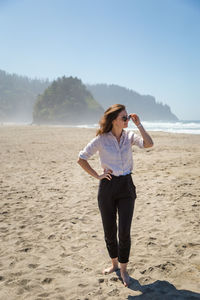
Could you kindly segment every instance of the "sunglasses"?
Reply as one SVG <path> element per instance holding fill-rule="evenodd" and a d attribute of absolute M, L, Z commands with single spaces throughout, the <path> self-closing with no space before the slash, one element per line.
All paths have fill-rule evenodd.
<path fill-rule="evenodd" d="M 130 115 L 126 115 L 128 116 L 123 116 L 121 119 L 125 122 L 128 120 L 129 121 L 131 117 Z"/>

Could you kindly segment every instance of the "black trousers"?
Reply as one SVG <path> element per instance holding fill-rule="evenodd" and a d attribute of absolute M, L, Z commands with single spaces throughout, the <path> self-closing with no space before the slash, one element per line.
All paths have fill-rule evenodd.
<path fill-rule="evenodd" d="M 130 232 L 136 196 L 135 184 L 134 186 L 131 175 L 120 176 L 118 177 L 114 176 L 113 175 L 111 181 L 106 179 L 102 179 L 99 184 L 98 197 L 98 203 L 101 214 L 104 231 L 105 240 L 108 251 L 111 258 L 116 258 L 117 256 L 120 263 L 126 263 L 129 261 L 129 257 L 131 244 Z M 118 240 L 117 237 L 117 212 L 118 214 Z"/>

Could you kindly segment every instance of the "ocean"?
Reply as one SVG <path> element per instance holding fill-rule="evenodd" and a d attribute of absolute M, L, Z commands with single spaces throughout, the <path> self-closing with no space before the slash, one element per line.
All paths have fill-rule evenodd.
<path fill-rule="evenodd" d="M 153 122 L 143 121 L 142 123 L 144 127 L 147 131 L 158 131 L 174 133 L 197 134 L 200 134 L 200 121 L 188 121 L 168 122 Z M 98 126 L 98 124 L 93 124 L 95 125 L 79 125 L 75 127 L 86 128 L 97 128 Z M 136 129 L 135 125 L 130 121 L 129 123 L 129 127 L 128 128 L 132 129 Z"/>

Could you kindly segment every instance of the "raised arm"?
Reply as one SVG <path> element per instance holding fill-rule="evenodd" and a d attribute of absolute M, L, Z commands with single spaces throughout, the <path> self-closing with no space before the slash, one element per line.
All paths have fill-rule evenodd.
<path fill-rule="evenodd" d="M 148 148 L 153 146 L 153 141 L 149 134 L 146 131 L 141 123 L 139 118 L 138 115 L 134 114 L 130 114 L 131 118 L 133 122 L 138 128 L 143 139 L 144 148 Z"/>

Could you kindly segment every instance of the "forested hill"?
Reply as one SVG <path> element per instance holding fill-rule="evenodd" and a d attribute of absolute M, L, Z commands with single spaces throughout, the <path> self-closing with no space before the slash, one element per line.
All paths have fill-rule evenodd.
<path fill-rule="evenodd" d="M 32 122 L 32 117 L 33 105 L 38 95 L 44 91 L 47 87 L 50 84 L 48 80 L 29 79 L 28 77 L 21 76 L 14 74 L 8 74 L 7 72 L 0 70 L 0 122 Z"/>
<path fill-rule="evenodd" d="M 55 81 L 45 90 L 43 94 L 38 96 L 37 100 L 34 107 L 33 118 L 34 123 L 59 124 L 92 124 L 97 123 L 100 118 L 103 114 L 104 110 L 94 98 L 80 79 L 71 77 L 67 77 L 63 76 L 65 77 L 59 78 Z"/>
<path fill-rule="evenodd" d="M 33 118 L 33 110 L 34 106 L 34 122 L 74 124 L 88 124 L 97 123 L 104 110 L 114 103 L 121 103 L 126 105 L 128 112 L 134 112 L 138 114 L 142 120 L 153 121 L 178 121 L 177 117 L 172 113 L 169 106 L 156 102 L 154 97 L 141 95 L 131 90 L 115 85 L 108 85 L 104 84 L 90 85 L 85 86 L 80 79 L 69 77 L 59 78 L 52 83 L 48 80 L 31 79 L 27 77 L 14 74 L 10 74 L 4 71 L 0 70 L 0 122 L 32 122 Z"/>
<path fill-rule="evenodd" d="M 115 103 L 119 103 L 125 105 L 129 113 L 136 113 L 140 116 L 142 120 L 149 121 L 177 121 L 178 119 L 171 111 L 170 107 L 161 103 L 156 102 L 155 97 L 148 95 L 141 95 L 135 91 L 116 85 L 99 84 L 95 85 L 87 85 L 87 88 L 90 90 L 94 97 L 100 104 L 104 109 Z"/>

